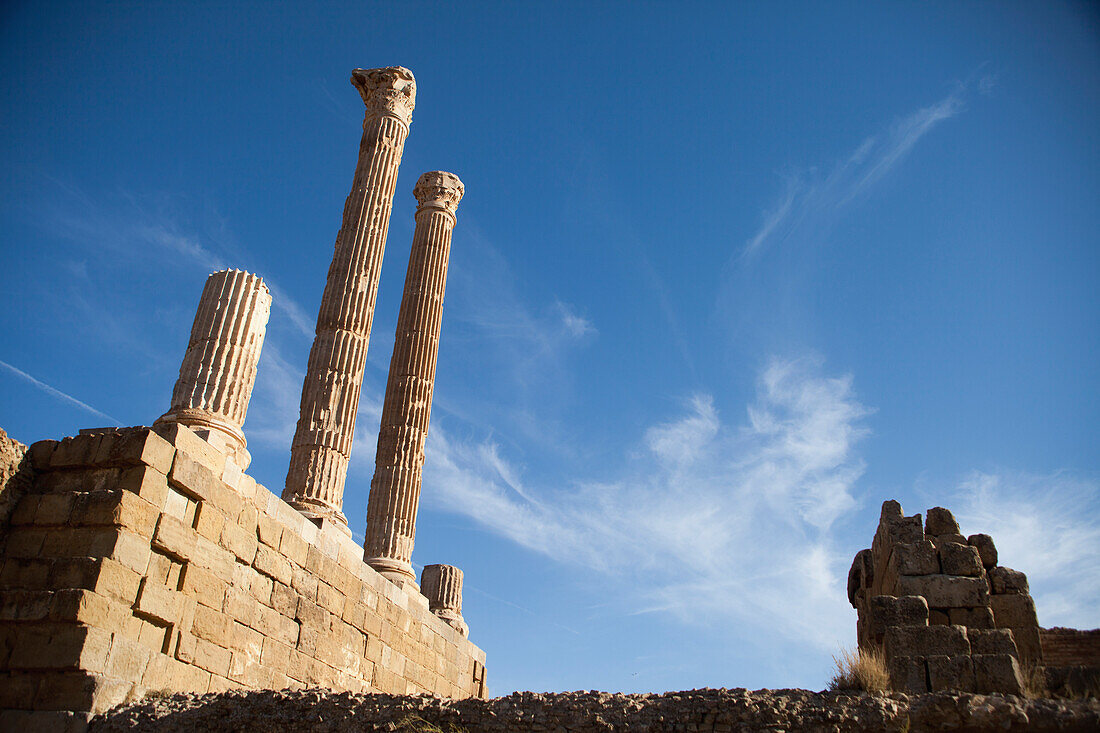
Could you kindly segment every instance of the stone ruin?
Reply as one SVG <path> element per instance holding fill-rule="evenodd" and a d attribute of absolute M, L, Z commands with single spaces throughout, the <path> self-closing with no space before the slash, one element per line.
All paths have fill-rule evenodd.
<path fill-rule="evenodd" d="M 1096 633 L 1041 629 L 1025 574 L 998 564 L 998 553 L 991 537 L 984 534 L 962 535 L 957 521 L 946 508 L 930 508 L 923 523 L 919 514 L 906 518 L 898 501 L 885 501 L 872 546 L 857 553 L 850 570 L 847 585 L 848 599 L 858 612 L 857 639 L 860 650 L 881 651 L 887 665 L 892 689 L 909 693 L 953 691 L 1022 695 L 1027 676 L 1044 667 L 1044 640 L 1058 638 L 1061 653 L 1057 663 L 1046 668 L 1045 683 L 1058 688 L 1074 670 L 1096 665 Z"/>
<path fill-rule="evenodd" d="M 77 436 L 24 446 L 0 435 L 0 729 L 81 730 L 91 715 L 156 690 L 203 693 L 236 689 L 294 689 L 316 686 L 347 692 L 424 693 L 457 698 L 485 696 L 485 653 L 471 642 L 461 613 L 462 571 L 449 565 L 427 565 L 419 587 L 410 564 L 434 382 L 451 237 L 464 187 L 456 175 L 438 170 L 423 174 L 412 191 L 419 205 L 386 391 L 363 548 L 353 541 L 341 505 L 394 191 L 417 92 L 412 73 L 400 67 L 353 71 L 351 79 L 366 107 L 359 156 L 319 310 L 285 487 L 280 498 L 245 474 L 251 460 L 243 430 L 270 311 L 271 295 L 259 276 L 236 270 L 217 271 L 206 281 L 168 411 L 150 427 L 81 430 Z"/>

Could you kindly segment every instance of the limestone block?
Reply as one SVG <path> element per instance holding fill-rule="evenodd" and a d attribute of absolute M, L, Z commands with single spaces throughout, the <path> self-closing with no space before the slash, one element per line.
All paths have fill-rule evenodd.
<path fill-rule="evenodd" d="M 53 469 L 76 468 L 90 467 L 95 465 L 98 452 L 103 439 L 103 434 L 91 434 L 66 437 L 55 446 L 50 461 L 49 468 Z"/>
<path fill-rule="evenodd" d="M 1009 628 L 1038 626 L 1037 617 L 1033 600 L 1029 595 L 1014 594 L 1010 595 L 996 595 L 990 596 L 990 606 L 993 612 L 997 628 Z"/>
<path fill-rule="evenodd" d="M 975 675 L 970 655 L 951 656 L 935 655 L 926 658 L 929 675 L 930 692 L 946 691 L 973 692 L 975 688 Z"/>
<path fill-rule="evenodd" d="M 183 561 L 187 560 L 195 555 L 197 536 L 192 527 L 187 526 L 177 519 L 166 514 L 162 514 L 158 522 L 152 541 L 152 546 L 157 550 Z"/>
<path fill-rule="evenodd" d="M 239 501 L 220 479 L 221 470 L 209 467 L 192 455 L 180 450 L 177 454 L 168 478 L 170 483 L 196 500 L 211 502 L 220 509 L 227 511 Z"/>
<path fill-rule="evenodd" d="M 1016 659 L 1010 654 L 975 654 L 971 657 L 975 675 L 975 691 L 981 694 L 999 693 L 1019 696 L 1023 696 L 1023 684 L 1021 672 Z"/>
<path fill-rule="evenodd" d="M 940 572 L 940 566 L 935 547 L 930 541 L 924 539 L 915 543 L 898 543 L 893 546 L 889 562 L 889 566 L 895 577 L 904 575 L 919 576 L 936 574 Z"/>
<path fill-rule="evenodd" d="M 230 584 L 218 577 L 208 570 L 190 562 L 183 570 L 180 583 L 180 591 L 197 602 L 210 608 L 219 611 L 223 608 L 225 597 Z"/>
<path fill-rule="evenodd" d="M 1020 660 L 1025 663 L 1041 664 L 1043 660 L 1043 652 L 1040 633 L 1037 626 L 1024 626 L 1010 628 L 1018 650 Z"/>
<path fill-rule="evenodd" d="M 99 466 L 109 466 L 130 467 L 140 464 L 150 467 L 161 474 L 167 474 L 172 466 L 175 450 L 174 446 L 148 427 L 128 428 L 111 434 L 105 434 L 101 439 L 95 459 L 95 464 Z"/>
<path fill-rule="evenodd" d="M 90 587 L 86 585 L 62 585 L 57 587 L 66 587 L 75 588 L 84 587 L 99 593 L 126 603 L 135 603 L 142 580 L 142 575 L 109 558 L 89 562 L 95 577 L 94 584 Z"/>
<path fill-rule="evenodd" d="M 47 590 L 33 590 L 16 589 L 0 591 L 0 621 L 41 621 L 47 619 L 54 601 L 54 592 Z"/>
<path fill-rule="evenodd" d="M 291 530 L 285 530 L 280 537 L 279 552 L 290 561 L 300 566 L 305 563 L 308 547 L 307 542 Z"/>
<path fill-rule="evenodd" d="M 41 526 L 52 526 L 63 525 L 67 523 L 72 512 L 74 501 L 77 495 L 76 491 L 59 493 L 45 494 L 38 498 L 37 508 L 34 514 L 34 524 Z"/>
<path fill-rule="evenodd" d="M 1021 572 L 1008 568 L 997 566 L 988 571 L 993 594 L 1029 594 L 1028 582 L 1025 574 Z"/>
<path fill-rule="evenodd" d="M 9 524 L 14 527 L 30 525 L 35 523 L 35 518 L 41 502 L 42 497 L 40 495 L 28 494 L 20 498 L 13 511 L 9 519 Z"/>
<path fill-rule="evenodd" d="M 134 682 L 140 682 L 152 656 L 152 652 L 138 642 L 124 638 L 116 634 L 112 641 L 106 668 L 106 672 L 109 676 Z"/>
<path fill-rule="evenodd" d="M 226 595 L 225 613 L 231 618 L 237 620 L 243 624 L 253 628 L 258 624 L 259 602 L 246 591 L 231 587 Z"/>
<path fill-rule="evenodd" d="M 283 528 L 274 518 L 264 514 L 258 514 L 257 521 L 257 534 L 259 541 L 271 548 L 279 549 L 281 536 L 283 532 Z"/>
<path fill-rule="evenodd" d="M 101 674 L 74 671 L 45 676 L 39 687 L 34 702 L 34 708 L 41 710 L 67 710 L 75 709 L 89 711 L 94 714 L 102 712 L 123 702 L 133 687 L 131 683 L 110 678 Z"/>
<path fill-rule="evenodd" d="M 946 544 L 957 544 L 966 545 L 967 543 L 966 538 L 960 534 L 927 535 L 936 547 L 938 548 Z"/>
<path fill-rule="evenodd" d="M 964 626 L 970 629 L 995 629 L 994 618 L 992 612 L 988 607 L 983 606 L 974 608 L 952 608 L 948 610 L 949 619 L 951 624 Z"/>
<path fill-rule="evenodd" d="M 1017 657 L 1018 651 L 1011 631 L 1007 629 L 968 629 L 968 637 L 973 655 L 990 655 L 1005 654 Z"/>
<path fill-rule="evenodd" d="M 135 611 L 168 624 L 175 622 L 180 615 L 181 601 L 179 594 L 159 584 L 146 581 L 142 585 L 135 607 Z"/>
<path fill-rule="evenodd" d="M 263 544 L 257 546 L 256 556 L 252 565 L 260 572 L 285 585 L 289 585 L 292 579 L 291 566 L 289 562 L 275 550 Z"/>
<path fill-rule="evenodd" d="M 987 570 L 997 565 L 998 559 L 998 553 L 992 538 L 986 534 L 974 534 L 967 537 L 967 543 L 977 549 L 983 565 Z"/>
<path fill-rule="evenodd" d="M 847 585 L 848 600 L 852 606 L 857 607 L 856 592 L 863 590 L 869 590 L 873 580 L 873 557 L 870 549 L 865 549 L 857 552 L 849 571 Z"/>
<path fill-rule="evenodd" d="M 949 542 L 940 544 L 937 548 L 939 556 L 939 561 L 943 574 L 948 575 L 971 577 L 981 577 L 983 573 L 983 566 L 977 549 L 969 545 Z"/>
<path fill-rule="evenodd" d="M 926 657 L 943 655 L 948 656 L 966 655 L 971 652 L 965 628 L 954 626 L 907 626 L 905 627 L 888 627 L 884 639 L 884 651 L 888 659 L 897 656 L 909 656 Z"/>
<path fill-rule="evenodd" d="M 187 426 L 176 422 L 167 422 L 154 425 L 153 430 L 176 449 L 177 454 L 182 453 L 192 460 L 199 463 L 215 476 L 219 477 L 224 473 L 226 454 L 216 448 L 199 436 Z"/>
<path fill-rule="evenodd" d="M 233 553 L 208 540 L 204 537 L 198 536 L 195 543 L 195 552 L 189 561 L 210 571 L 222 580 L 231 581 L 237 566 Z"/>
<path fill-rule="evenodd" d="M 49 470 L 52 462 L 52 456 L 60 441 L 52 440 L 42 440 L 31 444 L 28 449 L 26 454 L 30 461 L 32 467 L 35 472 L 41 472 Z"/>
<path fill-rule="evenodd" d="M 9 531 L 5 539 L 4 548 L 4 555 L 9 558 L 16 559 L 30 559 L 42 556 L 42 548 L 49 533 L 44 529 L 29 527 L 18 527 Z M 48 556 L 65 556 L 70 553 L 54 553 Z M 71 553 L 75 555 L 84 553 Z"/>
<path fill-rule="evenodd" d="M 258 546 L 258 542 L 255 532 L 251 532 L 235 523 L 227 522 L 224 526 L 220 537 L 219 544 L 230 552 L 241 562 L 251 565 L 255 559 Z"/>
<path fill-rule="evenodd" d="M 959 577 L 939 574 L 923 576 L 903 576 L 898 579 L 897 588 L 897 595 L 920 595 L 925 597 L 930 608 L 941 608 L 974 607 L 986 604 L 988 596 L 986 583 L 982 578 Z"/>
<path fill-rule="evenodd" d="M 105 670 L 112 634 L 105 630 L 70 624 L 41 624 L 21 629 L 15 640 L 9 661 L 10 669 L 80 669 L 92 672 L 101 672 Z"/>
<path fill-rule="evenodd" d="M 212 674 L 223 677 L 228 674 L 232 654 L 229 650 L 203 639 L 196 639 L 194 649 L 194 664 Z"/>
<path fill-rule="evenodd" d="M 925 533 L 929 535 L 958 534 L 961 532 L 957 522 L 950 511 L 942 507 L 933 507 L 927 511 L 925 527 Z"/>
<path fill-rule="evenodd" d="M 296 617 L 296 611 L 299 598 L 298 592 L 292 587 L 275 581 L 272 585 L 269 603 L 274 610 L 283 615 L 292 619 Z"/>
<path fill-rule="evenodd" d="M 194 528 L 200 536 L 215 543 L 219 542 L 227 520 L 225 514 L 217 508 L 213 503 L 204 501 L 198 506 L 194 523 Z"/>

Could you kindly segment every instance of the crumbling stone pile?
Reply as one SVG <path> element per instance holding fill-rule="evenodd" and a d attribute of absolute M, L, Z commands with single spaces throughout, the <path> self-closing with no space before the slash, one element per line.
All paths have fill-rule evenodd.
<path fill-rule="evenodd" d="M 898 501 L 885 501 L 872 547 L 856 554 L 848 579 L 848 599 L 858 611 L 857 634 L 860 649 L 883 651 L 894 689 L 914 693 L 947 690 L 984 693 L 996 692 L 1020 695 L 1023 691 L 1022 667 L 1042 665 L 1043 657 L 1036 612 L 1025 574 L 998 565 L 997 549 L 989 535 L 977 534 L 965 537 L 948 509 L 931 508 L 923 525 L 919 514 L 906 518 Z"/>
<path fill-rule="evenodd" d="M 0 427 L 0 525 L 6 523 L 19 499 L 28 489 L 32 480 L 32 472 L 28 463 L 25 459 L 28 447 L 20 442 L 10 438 L 4 430 Z"/>
<path fill-rule="evenodd" d="M 803 690 L 708 689 L 660 694 L 627 695 L 598 692 L 533 693 L 524 692 L 490 700 L 338 693 L 313 689 L 294 692 L 282 691 L 229 692 L 216 695 L 176 695 L 110 711 L 92 720 L 91 733 L 146 731 L 191 733 L 196 730 L 329 733 L 419 731 L 602 733 L 610 731 L 652 732 L 799 731 L 1092 731 L 1100 729 L 1100 701 L 1059 701 L 954 693 L 876 696 L 835 692 L 815 693 Z"/>

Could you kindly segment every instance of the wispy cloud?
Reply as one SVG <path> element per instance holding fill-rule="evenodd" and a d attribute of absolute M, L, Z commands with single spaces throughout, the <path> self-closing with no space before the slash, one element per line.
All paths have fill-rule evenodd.
<path fill-rule="evenodd" d="M 574 311 L 573 307 L 560 301 L 556 301 L 555 307 L 561 317 L 562 324 L 567 332 L 574 337 L 579 338 L 589 334 L 594 334 L 599 333 L 589 320 L 579 315 Z"/>
<path fill-rule="evenodd" d="M 1096 611 L 1100 606 L 1100 495 L 1100 482 L 1094 477 L 1081 477 L 1064 472 L 1042 475 L 1015 472 L 973 472 L 960 481 L 955 514 L 966 534 L 981 532 L 991 535 L 998 549 L 1000 564 L 1026 572 L 1043 626 L 1061 625 L 1082 628 L 1095 628 L 1100 622 Z"/>
<path fill-rule="evenodd" d="M 23 371 L 4 361 L 0 361 L 0 367 L 2 367 L 46 393 L 59 400 L 75 406 L 90 413 L 106 419 L 118 426 L 122 425 L 121 421 L 56 388 L 39 380 Z"/>
<path fill-rule="evenodd" d="M 425 493 L 447 509 L 469 515 L 491 531 L 553 559 L 606 573 L 612 580 L 629 580 L 634 611 L 666 612 L 691 620 L 709 619 L 742 626 L 750 634 L 767 624 L 826 648 L 851 629 L 841 576 L 850 561 L 833 547 L 829 527 L 855 507 L 852 490 L 864 467 L 853 450 L 865 431 L 861 419 L 869 412 L 855 399 L 850 378 L 824 376 L 817 361 L 776 361 L 761 372 L 757 396 L 741 425 L 724 422 L 709 395 L 691 397 L 680 417 L 647 428 L 619 478 L 597 483 L 580 478 L 566 490 L 526 485 L 492 442 L 463 443 L 432 427 L 425 470 Z"/>
<path fill-rule="evenodd" d="M 839 211 L 865 195 L 905 158 L 921 139 L 941 123 L 957 115 L 964 109 L 967 85 L 961 83 L 955 90 L 936 102 L 904 116 L 886 130 L 866 138 L 825 177 L 817 176 L 813 171 L 788 174 L 785 188 L 774 204 L 764 211 L 760 226 L 737 256 L 742 259 L 751 258 L 770 246 L 806 232 L 820 232 Z M 981 81 L 983 92 L 991 82 L 984 76 Z"/>

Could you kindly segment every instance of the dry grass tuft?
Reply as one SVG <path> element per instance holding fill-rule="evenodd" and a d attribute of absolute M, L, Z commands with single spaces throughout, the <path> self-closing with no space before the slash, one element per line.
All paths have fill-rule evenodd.
<path fill-rule="evenodd" d="M 1043 699 L 1051 696 L 1047 686 L 1043 667 L 1032 662 L 1028 662 L 1020 665 L 1023 696 L 1028 699 Z"/>
<path fill-rule="evenodd" d="M 855 690 L 878 694 L 886 692 L 890 689 L 889 676 L 882 650 L 857 649 L 842 650 L 839 656 L 833 656 L 837 670 L 829 684 L 829 689 L 835 691 Z"/>
<path fill-rule="evenodd" d="M 445 729 L 432 723 L 417 715 L 413 714 L 405 717 L 397 724 L 396 731 L 400 731 L 410 733 L 467 733 L 464 729 L 449 723 Z"/>

